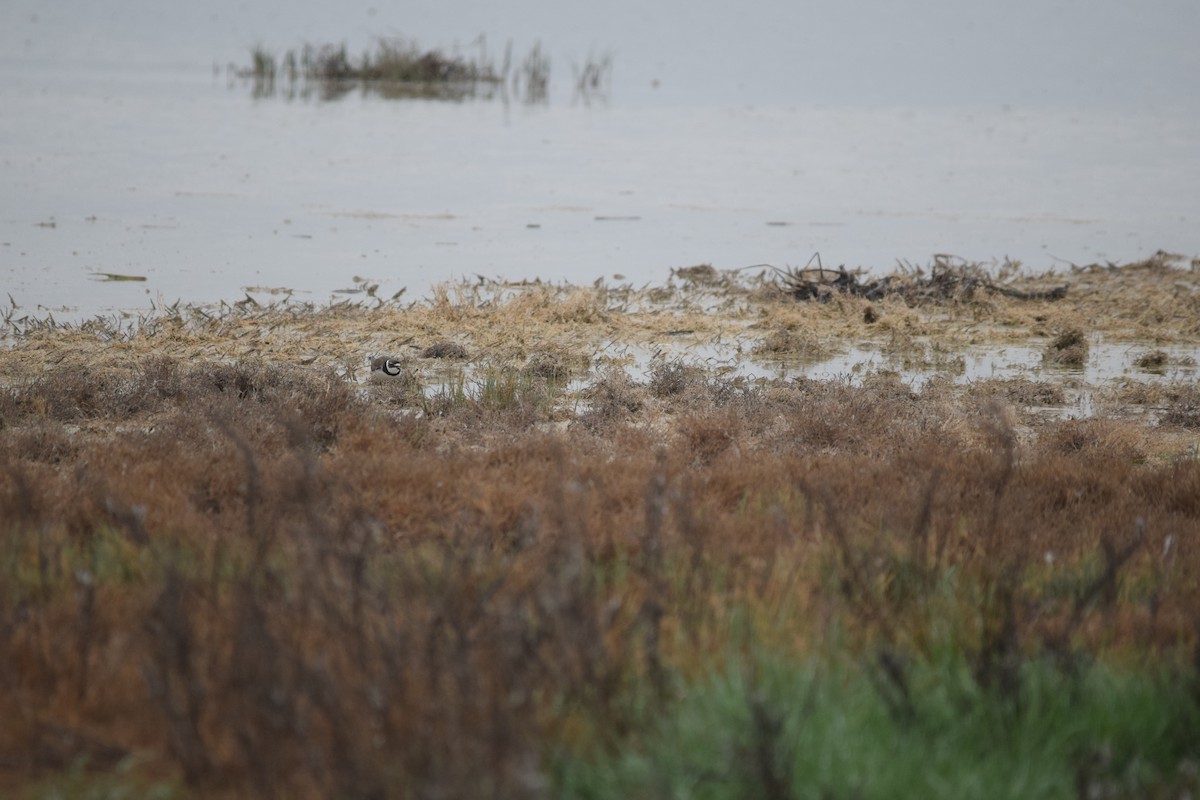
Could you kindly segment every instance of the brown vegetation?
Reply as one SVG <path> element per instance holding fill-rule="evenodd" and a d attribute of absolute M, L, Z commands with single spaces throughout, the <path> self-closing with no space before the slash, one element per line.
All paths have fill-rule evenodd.
<path fill-rule="evenodd" d="M 698 298 L 671 293 L 667 310 L 630 291 L 522 287 L 490 305 L 443 295 L 410 309 L 253 310 L 152 321 L 140 329 L 27 327 L 0 356 L 0 704 L 0 787 L 14 787 L 80 763 L 102 771 L 134 754 L 146 778 L 173 776 L 201 794 L 234 797 L 544 796 L 547 754 L 609 749 L 641 714 L 750 638 L 785 653 L 810 654 L 832 641 L 904 678 L 901 655 L 959 647 L 980 687 L 1011 695 L 1024 656 L 1171 663 L 1200 657 L 1200 469 L 1195 388 L 1126 390 L 1125 403 L 1162 406 L 1161 425 L 1104 417 L 1065 421 L 1032 408 L 1063 404 L 1060 388 L 1037 380 L 933 381 L 919 393 L 889 372 L 847 381 L 729 379 L 678 361 L 658 360 L 643 384 L 601 356 L 578 395 L 561 394 L 568 374 L 584 372 L 598 340 L 642 342 L 787 330 L 807 309 L 753 286 L 725 295 L 727 315 L 703 313 Z M 352 354 L 433 347 L 453 336 L 489 362 L 477 388 L 449 383 L 432 394 L 406 366 L 404 381 L 360 386 Z M 890 340 L 1010 310 L 1004 297 L 925 310 L 893 302 L 871 328 Z M 865 330 L 860 301 L 809 307 L 820 330 Z M 704 293 L 723 279 L 703 272 Z"/>
<path fill-rule="evenodd" d="M 259 796 L 389 796 L 404 784 L 426 794 L 529 796 L 542 792 L 540 761 L 546 746 L 591 747 L 619 728 L 631 691 L 659 694 L 730 645 L 732 609 L 748 608 L 760 636 L 801 652 L 816 647 L 833 625 L 862 641 L 908 648 L 934 646 L 922 588 L 952 567 L 978 586 L 955 598 L 942 623 L 961 627 L 980 682 L 1011 682 L 1015 653 L 1046 650 L 1167 657 L 1196 647 L 1199 561 L 1189 542 L 1200 528 L 1200 461 L 1162 457 L 1151 431 L 1119 422 L 1069 422 L 1047 426 L 1035 441 L 1020 445 L 1002 400 L 926 400 L 884 379 L 861 387 L 808 381 L 741 387 L 664 366 L 648 391 L 613 373 L 595 383 L 590 408 L 565 430 L 523 407 L 487 410 L 468 398 L 444 407 L 441 416 L 393 415 L 333 376 L 271 364 L 185 364 L 158 358 L 128 378 L 83 367 L 54 373 L 6 391 L 0 400 L 4 587 L 0 601 L 0 656 L 9 667 L 0 699 L 0 765 L 14 775 L 64 768 L 84 754 L 99 768 L 132 753 L 206 791 Z M 661 405 L 653 420 L 645 396 Z"/>
<path fill-rule="evenodd" d="M 1073 328 L 1059 333 L 1047 346 L 1044 351 L 1044 362 L 1060 366 L 1082 368 L 1086 362 L 1089 350 L 1089 345 L 1086 337 L 1081 330 Z"/>

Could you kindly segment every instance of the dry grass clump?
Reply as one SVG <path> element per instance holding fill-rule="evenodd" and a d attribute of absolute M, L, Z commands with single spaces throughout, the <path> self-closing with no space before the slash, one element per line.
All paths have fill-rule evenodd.
<path fill-rule="evenodd" d="M 606 320 L 606 316 L 604 312 L 604 294 L 593 288 L 578 288 L 570 291 L 563 297 L 555 301 L 549 315 L 551 321 L 558 323 L 579 323 L 592 324 Z"/>
<path fill-rule="evenodd" d="M 712 285 L 718 283 L 721 279 L 720 273 L 710 264 L 699 264 L 691 266 L 671 269 L 671 276 L 679 278 L 686 282 L 701 285 Z"/>
<path fill-rule="evenodd" d="M 1089 350 L 1087 338 L 1081 330 L 1072 328 L 1064 331 L 1057 335 L 1047 346 L 1043 352 L 1043 361 L 1048 364 L 1060 366 L 1078 368 L 1083 366 L 1086 362 Z"/>
<path fill-rule="evenodd" d="M 589 409 L 579 417 L 580 422 L 591 428 L 599 428 L 630 419 L 631 415 L 641 410 L 643 403 L 644 388 L 635 384 L 623 370 L 614 368 L 609 370 L 590 384 L 584 391 L 582 396 L 589 402 Z"/>
<path fill-rule="evenodd" d="M 295 420 L 314 432 L 316 441 L 328 445 L 335 437 L 342 419 L 360 403 L 351 387 L 332 375 L 301 368 L 257 362 L 215 363 L 184 365 L 167 358 L 156 358 L 129 374 L 76 367 L 48 372 L 0 395 L 0 415 L 14 425 L 31 418 L 90 425 L 145 419 L 152 420 L 155 414 L 176 410 L 185 402 L 197 409 L 216 409 L 236 403 L 244 414 L 269 415 Z"/>
<path fill-rule="evenodd" d="M 988 397 L 1000 397 L 1016 405 L 1023 407 L 1045 407 L 1064 406 L 1067 401 L 1062 386 L 1048 381 L 1033 380 L 1023 377 L 1005 379 L 986 379 L 973 381 L 968 388 L 968 393 L 973 396 Z"/>
<path fill-rule="evenodd" d="M 1135 359 L 1134 364 L 1138 369 L 1154 372 L 1161 372 L 1167 364 L 1169 360 L 1168 354 L 1162 350 L 1151 350 L 1142 354 Z"/>
<path fill-rule="evenodd" d="M 573 371 L 567 358 L 551 352 L 536 352 L 530 355 L 523 369 L 525 373 L 539 378 L 548 382 L 561 384 L 567 381 L 572 377 Z"/>
<path fill-rule="evenodd" d="M 448 340 L 442 340 L 430 345 L 422 350 L 420 354 L 422 358 L 430 358 L 460 360 L 465 360 L 469 357 L 466 348 L 455 342 Z"/>
<path fill-rule="evenodd" d="M 1193 430 L 1200 429 L 1200 388 L 1193 384 L 1189 384 L 1178 388 L 1170 397 L 1160 416 L 1160 424 L 1176 426 Z"/>
<path fill-rule="evenodd" d="M 11 418 L 4 418 L 0 430 L 9 429 L 5 434 L 13 449 L 31 462 L 50 464 L 66 463 L 77 456 L 79 448 L 73 441 L 70 434 L 63 424 L 54 420 L 39 419 L 29 420 L 14 428 L 15 421 Z"/>
<path fill-rule="evenodd" d="M 925 342 L 903 330 L 893 330 L 881 348 L 890 363 L 903 369 L 925 371 L 932 370 L 952 374 L 961 374 L 965 369 L 965 359 L 953 346 L 938 342 Z"/>
<path fill-rule="evenodd" d="M 371 389 L 372 396 L 389 405 L 401 408 L 407 408 L 420 406 L 425 397 L 422 382 L 416 373 L 410 369 L 404 369 L 396 376 L 381 376 L 373 378 Z"/>
<path fill-rule="evenodd" d="M 832 351 L 815 332 L 788 328 L 781 328 L 771 332 L 754 346 L 753 351 L 757 355 L 777 357 L 796 357 L 814 361 L 823 360 L 831 355 Z"/>
<path fill-rule="evenodd" d="M 988 691 L 1011 691 L 1024 660 L 1042 652 L 1072 664 L 1108 653 L 1166 660 L 1196 651 L 1200 552 L 1170 543 L 1200 529 L 1200 461 L 1140 458 L 1137 428 L 1101 422 L 1049 425 L 1038 440 L 1021 446 L 1004 412 L 926 400 L 889 374 L 864 382 L 703 383 L 666 397 L 695 397 L 685 413 L 650 421 L 647 390 L 616 370 L 593 383 L 578 426 L 530 426 L 528 406 L 505 400 L 506 371 L 443 417 L 429 412 L 392 417 L 346 382 L 281 365 L 159 362 L 128 378 L 87 367 L 8 388 L 0 415 L 0 658 L 7 667 L 0 699 L 0 771 L 9 786 L 81 761 L 103 769 L 136 752 L 148 775 L 173 776 L 196 795 L 313 797 L 530 796 L 549 794 L 556 754 L 610 750 L 684 685 L 751 640 L 802 654 L 834 640 L 849 653 L 927 654 L 951 646 Z"/>
<path fill-rule="evenodd" d="M 1144 381 L 1122 378 L 1106 388 L 1102 394 L 1107 406 L 1114 409 L 1120 409 L 1164 407 L 1179 397 L 1186 387 L 1174 382 Z"/>
<path fill-rule="evenodd" d="M 1140 445 L 1141 437 L 1137 425 L 1102 419 L 1085 419 L 1081 420 L 1066 420 L 1042 432 L 1039 443 L 1042 449 L 1051 452 L 1074 453 L 1087 452 L 1099 459 L 1108 458 L 1124 463 L 1137 463 L 1143 461 L 1147 455 Z"/>
<path fill-rule="evenodd" d="M 677 361 L 661 361 L 654 365 L 650 372 L 648 387 L 650 394 L 658 398 L 674 397 L 681 394 L 693 387 L 703 383 L 706 378 L 704 371 L 697 367 Z"/>

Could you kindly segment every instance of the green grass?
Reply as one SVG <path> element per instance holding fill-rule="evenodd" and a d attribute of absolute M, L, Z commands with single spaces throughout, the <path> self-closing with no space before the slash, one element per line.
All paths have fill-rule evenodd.
<path fill-rule="evenodd" d="M 876 665 L 850 665 L 830 659 L 789 660 L 757 655 L 701 682 L 680 688 L 677 700 L 647 716 L 645 729 L 628 736 L 617 751 L 590 757 L 562 756 L 553 771 L 563 797 L 588 799 L 654 797 L 699 798 L 1021 798 L 1169 796 L 1200 787 L 1195 771 L 1200 757 L 1200 719 L 1192 686 L 1165 673 L 1123 670 L 1098 664 L 1071 675 L 1042 660 L 1024 665 L 1018 698 L 981 690 L 961 660 L 914 664 L 902 669 L 903 691 Z"/>
<path fill-rule="evenodd" d="M 30 800 L 180 800 L 186 795 L 171 782 L 148 783 L 129 775 L 135 764 L 135 759 L 127 759 L 109 772 L 96 773 L 89 770 L 87 760 L 82 757 L 60 774 L 48 778 L 21 796 Z"/>

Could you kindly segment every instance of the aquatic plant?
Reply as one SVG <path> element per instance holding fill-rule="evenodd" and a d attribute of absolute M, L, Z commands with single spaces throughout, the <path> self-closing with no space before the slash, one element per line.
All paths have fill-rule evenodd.
<path fill-rule="evenodd" d="M 266 97 L 279 93 L 337 99 L 356 86 L 388 97 L 430 97 L 452 99 L 498 95 L 506 98 L 509 91 L 525 102 L 542 103 L 548 99 L 552 62 L 539 41 L 535 43 L 523 59 L 514 59 L 511 41 L 507 44 L 501 64 L 497 66 L 488 51 L 485 37 L 481 36 L 474 41 L 475 53 L 446 52 L 436 49 L 423 50 L 412 41 L 398 37 L 380 37 L 372 49 L 354 57 L 344 44 L 308 44 L 286 51 L 281 58 L 260 44 L 252 49 L 250 66 L 233 70 L 239 77 L 251 81 L 255 96 Z M 612 64 L 611 54 L 596 58 L 590 57 L 576 71 L 576 92 L 590 97 L 604 96 L 608 90 Z"/>

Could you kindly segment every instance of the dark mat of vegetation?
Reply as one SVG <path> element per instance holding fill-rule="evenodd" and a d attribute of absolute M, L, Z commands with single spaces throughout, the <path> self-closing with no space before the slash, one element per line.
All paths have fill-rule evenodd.
<path fill-rule="evenodd" d="M 516 391 L 484 402 L 461 394 L 402 415 L 339 379 L 287 367 L 155 361 L 129 378 L 89 369 L 63 370 L 0 392 L 0 782 L 16 796 L 40 796 L 38 786 L 159 785 L 160 795 L 250 797 L 999 796 L 1177 796 L 1197 790 L 1200 602 L 1200 461 L 1147 454 L 1133 430 L 1105 420 L 1052 423 L 1024 445 L 994 396 L 953 401 L 915 395 L 893 382 L 736 384 L 666 369 L 645 387 L 610 376 L 596 382 L 589 407 L 558 421 L 540 393 Z"/>
<path fill-rule="evenodd" d="M 927 302 L 944 302 L 968 299 L 979 289 L 1020 300 L 1055 301 L 1065 298 L 1070 284 L 1043 290 L 1020 290 L 997 283 L 978 267 L 967 264 L 954 264 L 938 258 L 926 276 L 922 271 L 905 274 L 896 274 L 865 281 L 860 276 L 841 267 L 834 269 L 820 267 L 777 271 L 781 288 L 796 300 L 826 302 L 837 294 L 854 296 L 876 301 L 892 296 L 901 298 L 911 305 Z"/>

